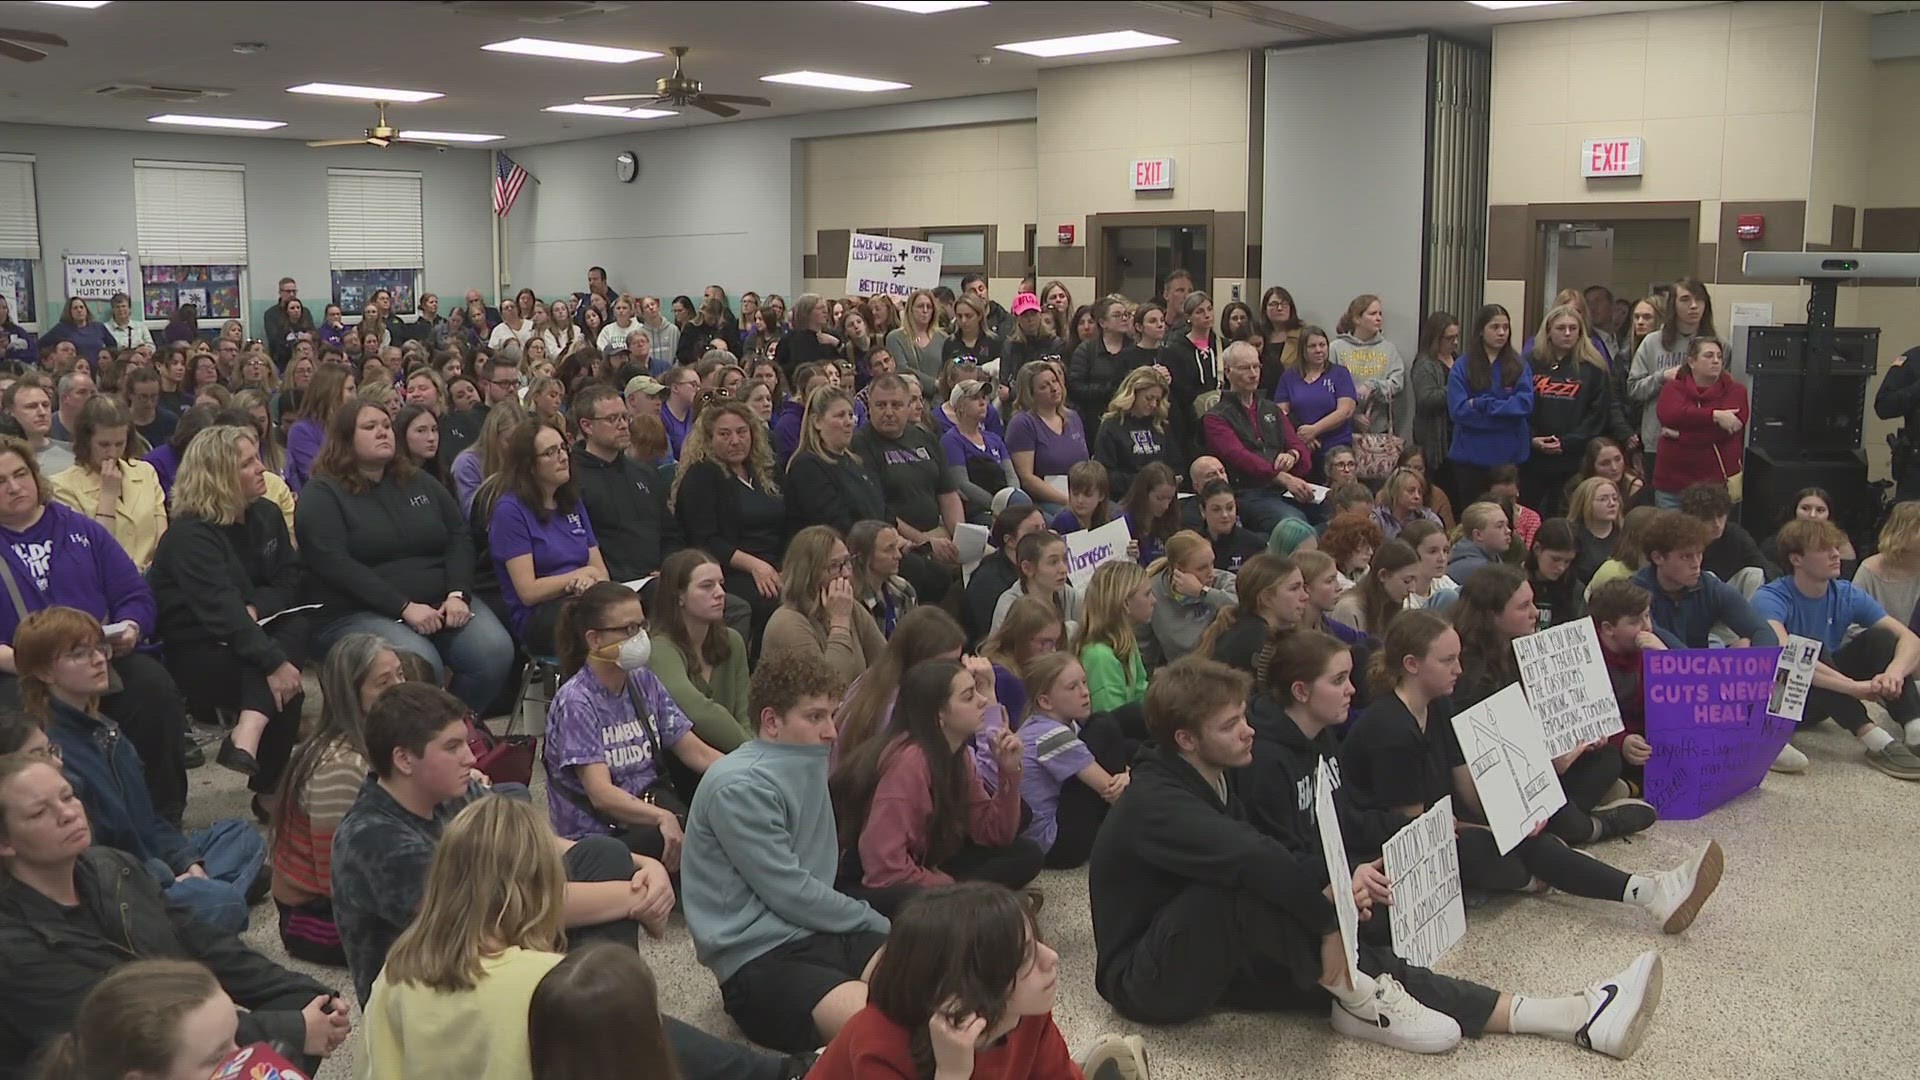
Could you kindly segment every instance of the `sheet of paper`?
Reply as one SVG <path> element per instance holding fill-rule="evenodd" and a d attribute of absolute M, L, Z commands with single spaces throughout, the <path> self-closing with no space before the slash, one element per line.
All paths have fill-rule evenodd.
<path fill-rule="evenodd" d="M 1502 855 L 1509 852 L 1567 802 L 1542 738 L 1541 729 L 1520 685 L 1515 684 L 1455 716 L 1452 722 L 1480 797 L 1482 807 Z"/>
<path fill-rule="evenodd" d="M 1455 836 L 1455 822 L 1450 795 L 1400 830 L 1383 845 L 1384 867 L 1394 899 L 1388 909 L 1395 953 L 1416 966 L 1430 968 L 1464 936 L 1466 926 Z"/>
<path fill-rule="evenodd" d="M 1109 559 L 1128 559 L 1127 546 L 1132 538 L 1125 518 L 1118 518 L 1098 528 L 1067 534 L 1065 538 L 1069 568 L 1069 584 L 1076 589 L 1084 589 L 1097 567 Z"/>
<path fill-rule="evenodd" d="M 1068 492 L 1069 482 L 1067 474 L 1044 475 L 1041 480 L 1063 493 Z"/>
<path fill-rule="evenodd" d="M 1804 717 L 1804 709 L 1822 646 L 1820 641 L 1791 634 L 1777 664 L 1766 710 L 1768 714 L 1800 723 Z"/>
<path fill-rule="evenodd" d="M 1514 640 L 1512 644 L 1530 705 L 1540 721 L 1548 756 L 1556 757 L 1586 743 L 1602 740 L 1623 730 L 1622 718 L 1591 619 L 1581 619 Z"/>
<path fill-rule="evenodd" d="M 958 550 L 962 566 L 969 570 L 983 558 L 987 550 L 989 531 L 988 527 L 963 522 L 957 526 L 952 538 Z"/>
<path fill-rule="evenodd" d="M 1780 648 L 1649 650 L 1642 657 L 1647 738 L 1653 751 L 1645 772 L 1645 795 L 1665 819 L 1691 820 L 1702 816 L 1759 785 L 1797 725 L 1791 720 L 1769 714 L 1766 707 L 1774 692 Z"/>
<path fill-rule="evenodd" d="M 1323 761 L 1315 777 L 1315 811 L 1347 962 L 1349 979 L 1354 980 L 1357 974 L 1358 909 L 1352 894 L 1353 875 L 1346 853 L 1333 796 L 1334 785 L 1328 763 Z"/>
<path fill-rule="evenodd" d="M 1310 498 L 1302 501 L 1290 491 L 1282 491 L 1283 496 L 1292 499 L 1297 502 L 1303 501 L 1316 505 L 1324 502 L 1330 493 L 1330 487 L 1309 483 L 1307 485 L 1309 492 Z"/>
<path fill-rule="evenodd" d="M 659 576 L 655 573 L 640 578 L 622 583 L 637 593 Z"/>

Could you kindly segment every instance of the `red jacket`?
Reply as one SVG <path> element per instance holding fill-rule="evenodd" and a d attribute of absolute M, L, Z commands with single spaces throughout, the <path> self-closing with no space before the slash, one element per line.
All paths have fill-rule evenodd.
<path fill-rule="evenodd" d="M 1683 366 L 1661 391 L 1655 408 L 1661 427 L 1678 432 L 1678 438 L 1663 434 L 1657 443 L 1653 486 L 1658 492 L 1677 493 L 1692 484 L 1704 481 L 1720 482 L 1742 472 L 1744 433 L 1751 417 L 1747 388 L 1727 372 L 1712 387 L 1700 388 Z M 1734 410 L 1740 427 L 1728 433 L 1712 420 L 1713 411 Z"/>
<path fill-rule="evenodd" d="M 851 1018 L 808 1073 L 808 1080 L 917 1080 L 906 1030 L 870 1005 Z M 970 1080 L 1083 1080 L 1083 1074 L 1071 1055 L 1051 1015 L 1026 1016 L 1004 1039 L 976 1052 Z"/>

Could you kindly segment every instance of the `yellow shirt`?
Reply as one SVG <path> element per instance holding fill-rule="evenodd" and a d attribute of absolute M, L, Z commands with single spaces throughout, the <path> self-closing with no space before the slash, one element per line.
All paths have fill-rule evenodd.
<path fill-rule="evenodd" d="M 120 496 L 113 509 L 112 521 L 95 515 L 99 507 L 101 484 L 100 475 L 77 464 L 49 478 L 53 497 L 73 509 L 106 525 L 140 571 L 144 573 L 151 565 L 158 543 L 168 524 L 165 495 L 154 467 L 140 460 L 123 460 Z"/>
<path fill-rule="evenodd" d="M 563 958 L 560 954 L 531 951 L 512 946 L 499 955 L 481 960 L 485 973 L 477 986 L 468 991 L 446 992 L 419 985 L 390 983 L 384 971 L 376 980 L 364 1012 L 366 1039 L 355 1059 L 355 1080 L 531 1080 L 527 1017 L 531 996 L 541 979 Z"/>
<path fill-rule="evenodd" d="M 267 469 L 264 473 L 265 488 L 264 497 L 280 508 L 283 514 L 290 539 L 293 537 L 296 497 L 280 474 Z"/>

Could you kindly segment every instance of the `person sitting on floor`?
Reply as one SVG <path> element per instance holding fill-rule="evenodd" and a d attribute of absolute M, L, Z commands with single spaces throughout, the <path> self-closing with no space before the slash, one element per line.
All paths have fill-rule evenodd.
<path fill-rule="evenodd" d="M 1463 589 L 1474 573 L 1487 566 L 1500 564 L 1507 554 L 1513 538 L 1513 529 L 1505 511 L 1495 503 L 1482 501 L 1471 504 L 1461 514 L 1460 536 L 1450 552 L 1446 574 Z"/>
<path fill-rule="evenodd" d="M 1219 611 L 1197 645 L 1193 653 L 1227 664 L 1250 675 L 1261 666 L 1258 659 L 1274 638 L 1303 624 L 1308 610 L 1308 591 L 1300 567 L 1291 559 L 1263 552 L 1248 561 L 1236 577 L 1236 603 Z"/>
<path fill-rule="evenodd" d="M 1102 527 L 1109 523 L 1114 502 L 1109 497 L 1110 481 L 1105 467 L 1099 461 L 1087 460 L 1076 463 L 1067 473 L 1067 502 L 1065 508 L 1053 517 L 1049 524 L 1053 531 L 1063 535 Z"/>
<path fill-rule="evenodd" d="M 127 1077 L 199 1078 L 217 1074 L 234 1049 L 241 1014 L 212 972 L 203 964 L 188 960 L 148 959 L 127 963 L 102 979 L 81 1002 L 70 1031 L 56 1037 L 45 1049 L 37 1080 L 116 1080 Z"/>
<path fill-rule="evenodd" d="M 995 608 L 1002 593 L 1020 582 L 1020 573 L 1013 560 L 1018 542 L 1028 534 L 1047 530 L 1046 519 L 1038 508 L 1030 504 L 1008 505 L 997 513 L 986 540 L 990 549 L 974 568 L 967 581 L 961 621 L 972 643 L 985 639 L 993 627 Z"/>
<path fill-rule="evenodd" d="M 1025 750 L 1021 795 L 1032 816 L 1024 834 L 1042 848 L 1048 869 L 1072 869 L 1085 863 L 1108 806 L 1125 790 L 1129 777 L 1126 766 L 1138 749 L 1138 742 L 1126 737 L 1111 713 L 1093 714 L 1086 673 L 1079 660 L 1066 652 L 1050 652 L 1029 663 L 1026 690 L 1032 708 L 1017 729 Z"/>
<path fill-rule="evenodd" d="M 1776 563 L 1743 525 L 1730 519 L 1736 505 L 1723 481 L 1703 481 L 1689 486 L 1680 493 L 1680 510 L 1708 524 L 1711 538 L 1703 555 L 1702 566 L 1750 600 L 1761 585 L 1791 571 Z M 1779 559 L 1786 557 L 1778 551 L 1777 537 L 1769 538 Z"/>
<path fill-rule="evenodd" d="M 533 1080 L 567 1080 L 624 1075 L 669 1079 L 690 1074 L 693 1063 L 675 1063 L 668 1032 L 662 1023 L 655 979 L 645 960 L 625 945 L 599 942 L 571 951 L 541 979 L 529 1002 L 527 1028 Z"/>
<path fill-rule="evenodd" d="M 1622 717 L 1623 729 L 1608 740 L 1619 749 L 1623 762 L 1621 778 L 1630 796 L 1638 799 L 1644 793 L 1644 770 L 1654 751 L 1645 733 L 1644 668 L 1642 654 L 1648 650 L 1665 650 L 1667 646 L 1653 630 L 1650 593 L 1624 578 L 1602 583 L 1588 598 L 1588 612 L 1594 623 L 1603 658 Z"/>
<path fill-rule="evenodd" d="M 1655 629 L 1672 648 L 1707 648 L 1718 627 L 1725 627 L 1734 647 L 1769 647 L 1783 644 L 1774 630 L 1733 587 L 1703 568 L 1704 551 L 1711 537 L 1711 525 L 1683 511 L 1663 510 L 1647 525 L 1640 544 L 1646 562 L 1629 580 L 1651 593 Z"/>
<path fill-rule="evenodd" d="M 653 599 L 654 614 L 648 667 L 691 723 L 695 735 L 722 755 L 751 739 L 748 705 L 748 651 L 743 636 L 726 624 L 727 602 L 723 569 L 714 557 L 698 548 L 682 548 L 666 558 Z"/>
<path fill-rule="evenodd" d="M 1093 710 L 1105 713 L 1137 705 L 1145 698 L 1148 681 L 1143 627 L 1151 625 L 1158 606 L 1149 572 L 1133 563 L 1115 558 L 1099 565 L 1088 582 L 1085 622 L 1073 639 L 1074 650 L 1087 672 Z"/>
<path fill-rule="evenodd" d="M 1165 543 L 1162 555 L 1145 568 L 1154 601 L 1150 617 L 1142 622 L 1139 631 L 1141 650 L 1148 670 L 1155 669 L 1192 652 L 1221 609 L 1235 604 L 1235 574 L 1217 566 L 1214 546 L 1198 532 L 1184 531 L 1175 534 Z"/>
<path fill-rule="evenodd" d="M 886 640 L 870 612 L 855 599 L 852 582 L 852 558 L 840 535 L 829 526 L 816 525 L 800 530 L 787 549 L 782 568 L 781 604 L 768 621 L 762 648 L 762 658 L 791 651 L 832 669 L 845 683 L 852 684 L 886 650 Z"/>
<path fill-rule="evenodd" d="M 1065 541 L 1059 534 L 1049 531 L 1028 533 L 1018 541 L 1014 553 L 1020 579 L 1005 590 L 997 600 L 989 631 L 997 631 L 1006 618 L 1013 604 L 1023 596 L 1034 596 L 1049 602 L 1059 611 L 1071 637 L 1077 635 L 1082 617 L 1083 597 L 1081 591 L 1070 584 Z"/>
<path fill-rule="evenodd" d="M 898 734 L 893 721 L 895 700 L 904 674 L 921 663 L 936 659 L 959 660 L 966 645 L 964 633 L 944 610 L 934 607 L 921 607 L 908 614 L 875 663 L 848 686 L 836 713 L 837 734 L 830 756 L 835 763 L 846 760 L 875 738 L 884 741 Z"/>
<path fill-rule="evenodd" d="M 1034 597 L 1024 597 L 1013 605 L 1005 622 L 979 647 L 978 654 L 993 663 L 996 683 L 996 698 L 1004 705 L 1009 716 L 1015 718 L 1025 715 L 1030 704 L 1024 684 L 1030 663 L 1070 645 L 1064 622 L 1050 603 Z"/>
<path fill-rule="evenodd" d="M 1230 484 L 1215 481 L 1199 492 L 1192 501 L 1200 503 L 1204 529 L 1203 534 L 1213 548 L 1215 567 L 1229 573 L 1236 573 L 1247 559 L 1267 550 L 1268 539 L 1239 524 L 1237 501 Z"/>

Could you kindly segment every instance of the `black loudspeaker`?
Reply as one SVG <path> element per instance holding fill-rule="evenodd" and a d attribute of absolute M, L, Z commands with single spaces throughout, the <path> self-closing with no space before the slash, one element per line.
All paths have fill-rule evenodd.
<path fill-rule="evenodd" d="M 1765 372 L 1783 374 L 1852 374 L 1870 376 L 1876 371 L 1880 332 L 1878 328 L 1835 328 L 1793 324 L 1782 326 L 1757 326 L 1748 328 L 1746 371 L 1750 374 Z"/>
<path fill-rule="evenodd" d="M 1770 537 L 1793 512 L 1793 494 L 1805 487 L 1821 487 L 1829 493 L 1836 512 L 1836 522 L 1848 534 L 1857 550 L 1872 550 L 1879 503 L 1877 492 L 1869 485 L 1866 453 L 1856 447 L 1843 454 L 1812 459 L 1774 454 L 1756 445 L 1747 449 L 1743 477 L 1742 523 L 1757 538 Z"/>
<path fill-rule="evenodd" d="M 1873 372 L 1781 372 L 1762 369 L 1750 373 L 1750 448 L 1769 452 L 1777 461 L 1797 457 L 1832 459 L 1856 450 L 1862 445 L 1867 384 Z"/>

